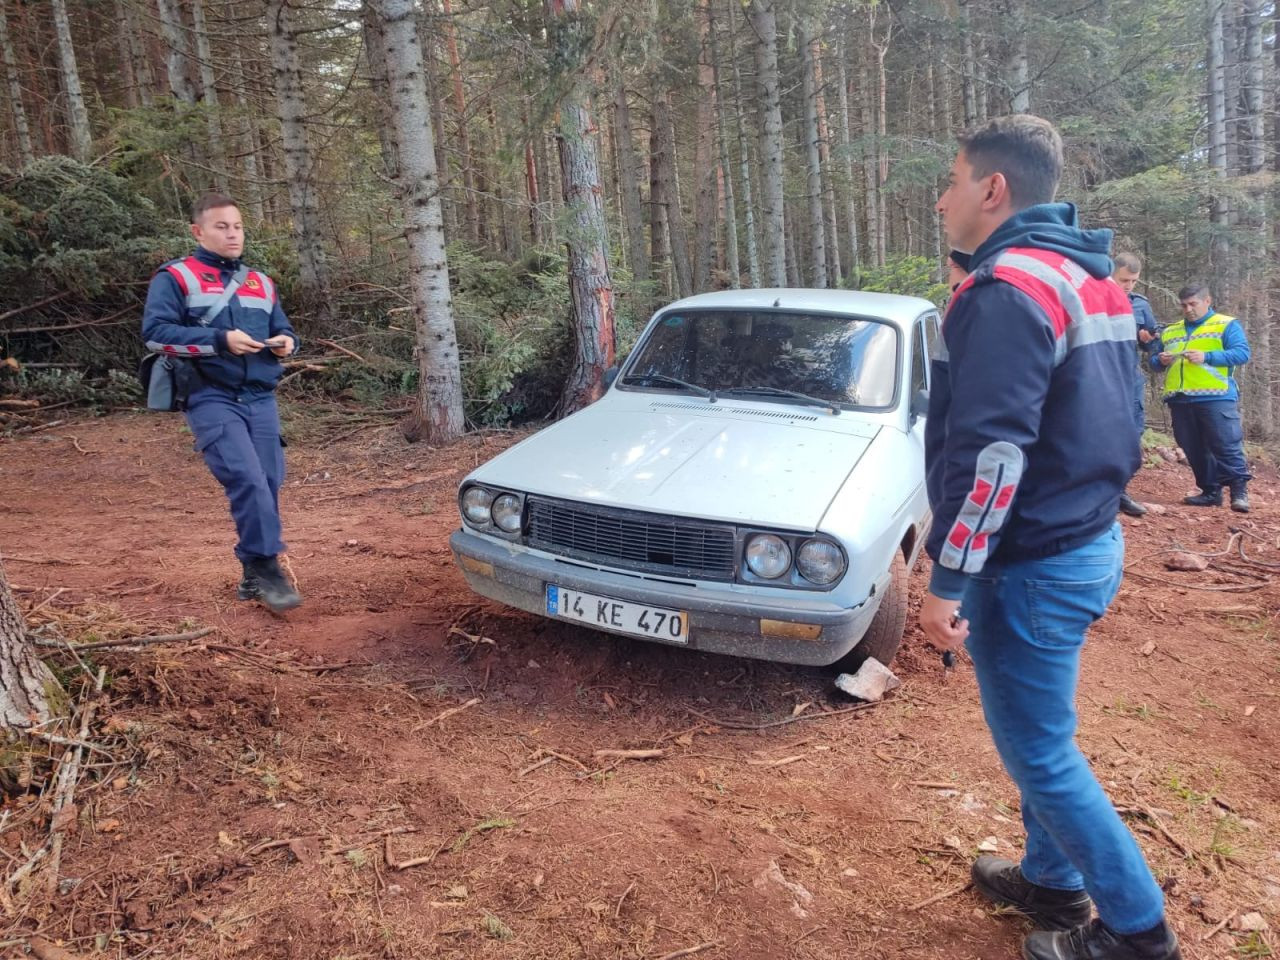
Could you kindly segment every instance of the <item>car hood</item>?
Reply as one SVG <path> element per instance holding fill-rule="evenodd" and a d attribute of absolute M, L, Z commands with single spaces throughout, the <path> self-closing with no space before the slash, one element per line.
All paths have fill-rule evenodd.
<path fill-rule="evenodd" d="M 475 471 L 471 479 L 527 493 L 658 513 L 804 531 L 815 531 L 826 510 L 880 427 L 845 416 L 824 421 L 830 414 L 780 413 L 745 406 L 717 412 L 707 406 L 690 413 L 660 413 L 653 408 L 620 411 L 603 401 L 525 440 Z"/>

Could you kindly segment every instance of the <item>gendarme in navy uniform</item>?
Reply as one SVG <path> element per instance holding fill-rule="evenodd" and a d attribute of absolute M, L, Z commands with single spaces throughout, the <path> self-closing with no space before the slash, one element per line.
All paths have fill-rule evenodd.
<path fill-rule="evenodd" d="M 244 246 L 244 228 L 235 201 L 222 194 L 207 194 L 194 205 L 191 230 L 198 246 L 191 256 L 165 264 L 150 281 L 141 330 L 149 350 L 187 361 L 195 375 L 182 378 L 190 388 L 183 400 L 185 417 L 195 439 L 195 447 L 227 494 L 238 537 L 235 553 L 244 568 L 238 598 L 259 600 L 276 613 L 298 606 L 302 599 L 277 561 L 284 549 L 278 497 L 286 470 L 275 389 L 282 373 L 281 359 L 297 350 L 297 337 L 281 307 L 275 285 L 264 272 L 246 268 L 240 261 Z"/>
<path fill-rule="evenodd" d="M 1128 295 L 1135 322 L 1139 354 L 1148 357 L 1158 348 L 1158 328 L 1148 300 L 1145 296 L 1134 292 L 1140 277 L 1143 265 L 1141 258 L 1130 252 L 1117 252 L 1114 258 L 1114 271 L 1112 277 Z M 1135 425 L 1140 439 L 1145 430 L 1145 402 L 1146 376 L 1143 362 L 1136 362 L 1133 371 L 1132 405 Z M 1121 496 L 1119 504 L 1120 511 L 1130 516 L 1139 517 L 1147 514 L 1147 508 L 1124 492 Z"/>

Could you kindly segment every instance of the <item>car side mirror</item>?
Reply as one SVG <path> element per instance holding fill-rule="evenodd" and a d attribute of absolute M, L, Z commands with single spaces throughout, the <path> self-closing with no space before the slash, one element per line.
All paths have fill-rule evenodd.
<path fill-rule="evenodd" d="M 913 421 L 927 416 L 929 404 L 929 394 L 928 390 L 917 390 L 912 397 L 910 405 L 910 415 Z"/>
<path fill-rule="evenodd" d="M 604 389 L 609 389 L 615 381 L 620 371 L 619 367 L 615 365 L 605 370 L 602 377 L 602 381 Z"/>

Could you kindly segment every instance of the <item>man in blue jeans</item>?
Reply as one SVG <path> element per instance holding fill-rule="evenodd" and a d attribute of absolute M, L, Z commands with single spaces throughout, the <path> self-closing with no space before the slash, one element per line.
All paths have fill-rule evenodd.
<path fill-rule="evenodd" d="M 1050 123 L 1019 114 L 994 119 L 964 137 L 939 207 L 951 246 L 970 255 L 970 271 L 949 304 L 943 327 L 946 359 L 935 360 L 926 430 L 927 482 L 934 520 L 927 547 L 935 567 L 919 619 L 929 641 L 945 651 L 966 643 L 975 667 L 986 719 L 1005 767 L 1019 788 L 1027 838 L 1021 864 L 984 856 L 973 865 L 974 886 L 987 898 L 1024 913 L 1039 928 L 1023 941 L 1027 960 L 1181 960 L 1176 936 L 1165 919 L 1163 896 L 1137 845 L 1075 745 L 1075 696 L 1086 629 L 1101 617 L 1119 589 L 1124 545 L 1116 516 L 1122 490 L 1139 464 L 1139 443 L 1130 412 L 1136 324 L 1124 291 L 1111 281 L 1110 230 L 1080 230 L 1072 205 L 1052 203 L 1062 168 L 1062 141 Z"/>

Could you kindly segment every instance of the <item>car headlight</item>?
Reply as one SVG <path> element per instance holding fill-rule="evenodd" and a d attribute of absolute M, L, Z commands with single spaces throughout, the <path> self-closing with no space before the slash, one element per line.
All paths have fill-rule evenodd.
<path fill-rule="evenodd" d="M 837 581 L 845 573 L 846 563 L 843 553 L 835 543 L 824 539 L 811 539 L 804 542 L 797 554 L 796 566 L 801 575 L 812 583 L 825 586 Z"/>
<path fill-rule="evenodd" d="M 492 513 L 493 493 L 481 486 L 472 486 L 466 490 L 462 497 L 461 507 L 464 518 L 470 523 L 477 526 L 486 526 L 492 521 Z"/>
<path fill-rule="evenodd" d="M 773 534 L 760 534 L 749 538 L 746 547 L 746 563 L 753 574 L 765 579 L 776 579 L 782 576 L 791 568 L 791 551 L 785 540 Z"/>
<path fill-rule="evenodd" d="M 519 534 L 522 528 L 522 501 L 520 497 L 511 493 L 503 493 L 492 500 L 491 513 L 493 523 L 504 532 L 511 534 Z"/>

